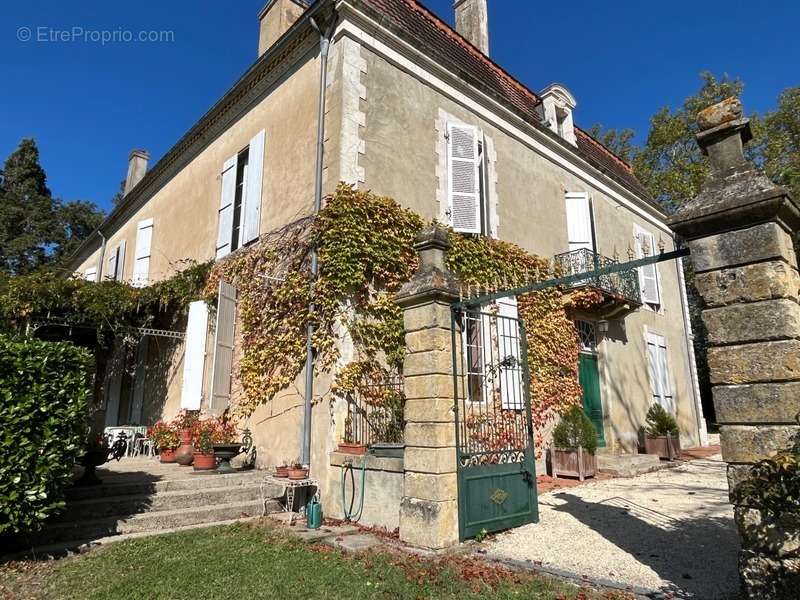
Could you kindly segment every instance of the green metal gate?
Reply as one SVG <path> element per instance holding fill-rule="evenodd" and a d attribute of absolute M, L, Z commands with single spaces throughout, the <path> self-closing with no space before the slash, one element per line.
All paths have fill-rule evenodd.
<path fill-rule="evenodd" d="M 459 534 L 462 541 L 484 532 L 493 532 L 538 521 L 538 512 L 528 366 L 524 323 L 517 316 L 515 301 L 512 297 L 498 300 L 485 308 L 454 307 L 452 314 L 452 334 L 458 488 Z"/>
<path fill-rule="evenodd" d="M 518 317 L 515 297 L 548 288 L 567 286 L 626 272 L 648 265 L 681 258 L 690 254 L 687 247 L 622 263 L 593 264 L 594 269 L 569 275 L 463 299 L 451 305 L 451 318 L 458 488 L 459 535 L 462 541 L 483 532 L 493 532 L 538 521 L 538 514 L 530 391 L 530 376 L 527 360 L 525 325 Z"/>

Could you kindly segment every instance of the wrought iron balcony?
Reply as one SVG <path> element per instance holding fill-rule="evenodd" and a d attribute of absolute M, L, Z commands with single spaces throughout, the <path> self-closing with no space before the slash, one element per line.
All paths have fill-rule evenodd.
<path fill-rule="evenodd" d="M 641 300 L 638 274 L 635 269 L 597 276 L 587 275 L 586 280 L 580 280 L 572 284 L 573 288 L 591 287 L 599 291 L 613 304 L 626 303 L 634 305 L 632 309 L 641 305 Z M 582 273 L 589 273 L 597 269 L 619 263 L 615 259 L 603 256 L 587 248 L 572 251 L 556 255 L 554 259 L 556 269 L 564 276 Z"/>

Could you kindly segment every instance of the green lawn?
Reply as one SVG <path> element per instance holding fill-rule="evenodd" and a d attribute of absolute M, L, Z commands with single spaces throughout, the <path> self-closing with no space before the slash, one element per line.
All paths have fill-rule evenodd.
<path fill-rule="evenodd" d="M 360 555 L 347 555 L 324 546 L 309 546 L 291 538 L 273 526 L 240 524 L 202 529 L 111 544 L 83 555 L 57 561 L 16 563 L 0 567 L 0 598 L 95 599 L 241 599 L 263 598 L 353 599 L 504 598 L 578 599 L 617 598 L 621 596 L 599 594 L 548 578 L 515 573 L 469 558 L 423 559 L 394 550 L 373 551 Z"/>

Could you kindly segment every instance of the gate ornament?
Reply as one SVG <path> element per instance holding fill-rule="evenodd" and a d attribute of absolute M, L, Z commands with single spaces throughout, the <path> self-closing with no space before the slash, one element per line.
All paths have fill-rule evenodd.
<path fill-rule="evenodd" d="M 500 505 L 505 502 L 509 495 L 505 490 L 499 488 L 489 497 L 495 504 Z"/>

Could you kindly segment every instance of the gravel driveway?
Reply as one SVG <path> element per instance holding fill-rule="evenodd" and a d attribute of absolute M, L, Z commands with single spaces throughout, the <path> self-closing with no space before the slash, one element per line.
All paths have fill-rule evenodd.
<path fill-rule="evenodd" d="M 633 478 L 605 480 L 566 490 L 558 490 L 540 496 L 540 522 L 505 532 L 485 544 L 490 556 L 529 562 L 597 580 L 608 580 L 653 591 L 671 592 L 680 597 L 708 600 L 734 597 L 738 586 L 737 555 L 739 544 L 727 495 L 725 464 L 719 455 Z"/>

